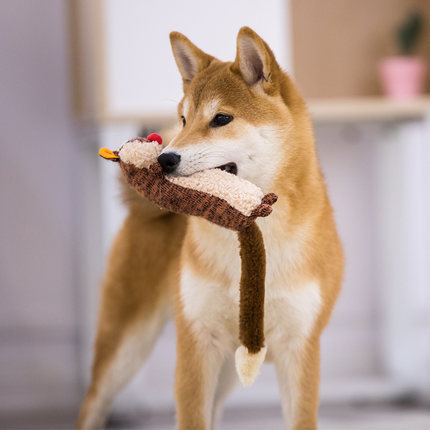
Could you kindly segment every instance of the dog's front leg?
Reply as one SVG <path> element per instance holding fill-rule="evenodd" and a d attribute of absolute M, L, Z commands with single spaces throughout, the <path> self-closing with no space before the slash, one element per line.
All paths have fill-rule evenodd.
<path fill-rule="evenodd" d="M 228 365 L 225 360 L 233 359 L 234 351 L 237 344 L 237 314 L 238 304 L 226 285 L 219 279 L 214 279 L 203 273 L 198 273 L 188 266 L 184 265 L 181 275 L 180 290 L 177 296 L 175 316 L 177 332 L 177 362 L 175 386 L 178 426 L 179 430 L 211 430 L 218 414 L 223 399 L 230 389 L 234 366 Z"/>
<path fill-rule="evenodd" d="M 185 320 L 184 316 L 180 314 L 177 318 L 177 363 L 175 381 L 175 388 L 178 426 L 178 430 L 211 430 L 212 411 L 218 379 L 224 360 L 224 355 L 211 340 L 211 333 L 200 327 L 197 334 L 189 322 Z"/>
<path fill-rule="evenodd" d="M 320 377 L 319 372 L 320 361 L 319 349 L 319 339 L 308 339 L 303 345 L 278 345 L 273 352 L 276 369 L 281 395 L 283 413 L 286 424 L 286 429 L 291 430 L 317 430 L 317 421 L 319 397 L 319 381 Z"/>

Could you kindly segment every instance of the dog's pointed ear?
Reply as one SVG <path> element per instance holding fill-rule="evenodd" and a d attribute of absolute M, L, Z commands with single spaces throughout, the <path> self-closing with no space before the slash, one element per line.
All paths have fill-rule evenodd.
<path fill-rule="evenodd" d="M 270 94 L 274 94 L 278 88 L 280 68 L 271 49 L 253 30 L 248 27 L 242 27 L 239 31 L 237 38 L 237 49 L 236 58 L 231 67 L 233 72 L 240 74 L 244 80 L 249 86 L 253 86 L 257 84 L 262 84 L 264 91 Z"/>
<path fill-rule="evenodd" d="M 190 82 L 196 74 L 209 66 L 214 57 L 211 56 L 205 53 L 194 45 L 189 39 L 179 32 L 170 32 L 170 40 L 174 57 L 179 70 L 185 84 Z"/>

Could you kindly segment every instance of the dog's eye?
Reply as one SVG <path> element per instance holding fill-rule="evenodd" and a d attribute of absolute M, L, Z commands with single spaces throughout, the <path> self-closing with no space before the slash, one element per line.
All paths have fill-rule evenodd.
<path fill-rule="evenodd" d="M 181 116 L 182 121 L 183 125 L 184 128 L 186 124 L 186 120 L 184 116 Z"/>
<path fill-rule="evenodd" d="M 226 125 L 232 121 L 233 120 L 233 116 L 225 114 L 217 114 L 211 121 L 209 125 L 211 126 L 209 127 L 218 127 Z"/>

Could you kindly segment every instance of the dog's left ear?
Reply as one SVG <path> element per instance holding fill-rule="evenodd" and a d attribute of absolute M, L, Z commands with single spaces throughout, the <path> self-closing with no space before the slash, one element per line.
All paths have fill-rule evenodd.
<path fill-rule="evenodd" d="M 191 82 L 195 75 L 209 66 L 214 59 L 215 58 L 207 54 L 198 48 L 186 37 L 182 34 L 174 31 L 170 33 L 170 38 L 173 54 L 179 70 L 183 79 L 184 86 Z"/>
<path fill-rule="evenodd" d="M 240 73 L 244 80 L 249 86 L 260 85 L 267 94 L 274 95 L 279 91 L 279 80 L 280 68 L 271 49 L 253 30 L 248 27 L 242 27 L 239 32 L 237 38 L 237 51 L 236 58 L 231 67 L 232 71 L 236 73 Z"/>

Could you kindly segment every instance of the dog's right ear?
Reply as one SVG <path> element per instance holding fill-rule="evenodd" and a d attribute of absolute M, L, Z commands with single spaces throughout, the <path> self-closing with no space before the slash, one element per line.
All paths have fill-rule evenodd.
<path fill-rule="evenodd" d="M 170 40 L 174 57 L 179 70 L 183 79 L 184 85 L 190 82 L 194 77 L 198 73 L 209 66 L 214 57 L 211 56 L 205 53 L 194 45 L 189 39 L 179 32 L 170 32 Z"/>
<path fill-rule="evenodd" d="M 237 51 L 236 58 L 231 67 L 233 72 L 240 74 L 246 83 L 251 87 L 261 87 L 267 94 L 272 95 L 279 91 L 279 83 L 281 71 L 273 53 L 267 43 L 251 29 L 248 27 L 242 27 L 239 31 L 237 38 Z"/>

